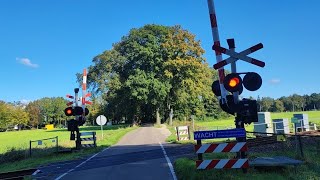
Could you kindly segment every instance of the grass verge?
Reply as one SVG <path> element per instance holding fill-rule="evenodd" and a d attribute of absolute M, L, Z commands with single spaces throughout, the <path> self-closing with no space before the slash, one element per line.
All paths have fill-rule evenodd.
<path fill-rule="evenodd" d="M 297 167 L 290 166 L 282 167 L 272 167 L 260 169 L 250 168 L 248 169 L 248 173 L 244 174 L 241 169 L 224 169 L 200 170 L 196 170 L 195 161 L 196 159 L 181 158 L 175 161 L 174 166 L 178 179 L 186 179 L 190 180 L 195 179 L 221 179 L 232 180 L 236 179 L 243 180 L 241 179 L 255 180 L 257 179 L 262 180 L 285 180 L 290 179 L 294 180 L 311 179 L 320 179 L 320 158 L 319 154 L 315 153 L 314 148 L 306 148 L 306 154 L 304 164 Z M 204 159 L 212 159 L 231 158 L 231 155 L 226 153 L 222 154 L 205 154 Z M 249 156 L 258 157 L 269 157 L 273 156 L 277 154 L 277 152 L 272 153 L 253 153 Z M 289 156 L 295 152 L 287 152 Z"/>
<path fill-rule="evenodd" d="M 105 127 L 102 140 L 102 132 L 99 127 L 81 127 L 80 132 L 89 131 L 96 131 L 97 135 L 97 148 L 84 149 L 77 152 L 66 154 L 58 154 L 58 155 L 54 153 L 48 154 L 42 156 L 38 156 L 28 157 L 28 149 L 24 146 L 14 146 L 5 152 L 0 153 L 0 159 L 8 158 L 5 162 L 0 164 L 0 173 L 38 167 L 40 165 L 44 165 L 56 162 L 71 160 L 82 158 L 98 152 L 105 148 L 117 143 L 126 133 L 133 130 L 138 127 L 132 127 L 121 125 L 123 126 L 119 126 Z M 36 132 L 37 136 L 31 137 L 35 139 L 47 138 L 48 133 L 52 136 L 60 135 L 59 138 L 59 143 L 62 147 L 66 148 L 74 147 L 75 142 L 68 139 L 70 134 L 71 133 L 64 129 L 58 129 L 50 131 L 39 130 Z M 25 134 L 33 133 L 31 131 L 27 132 L 21 131 L 20 133 Z M 11 133 L 20 137 L 19 132 Z M 7 133 L 5 136 L 14 139 L 14 136 L 10 136 L 9 137 Z M 17 140 L 21 142 L 21 139 Z"/>

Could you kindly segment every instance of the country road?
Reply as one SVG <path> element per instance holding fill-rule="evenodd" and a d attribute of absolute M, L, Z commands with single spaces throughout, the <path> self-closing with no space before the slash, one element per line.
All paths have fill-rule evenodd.
<path fill-rule="evenodd" d="M 103 151 L 85 159 L 53 164 L 39 169 L 41 172 L 34 177 L 37 179 L 78 179 L 96 179 L 137 179 L 141 180 L 146 179 L 160 180 L 169 179 L 177 179 L 173 167 L 174 159 L 178 157 L 187 155 L 192 156 L 193 154 L 193 150 L 192 146 L 187 146 L 168 144 L 164 140 L 170 135 L 170 131 L 165 128 L 156 128 L 150 125 L 148 126 L 141 127 L 127 134 L 115 145 L 104 150 Z"/>

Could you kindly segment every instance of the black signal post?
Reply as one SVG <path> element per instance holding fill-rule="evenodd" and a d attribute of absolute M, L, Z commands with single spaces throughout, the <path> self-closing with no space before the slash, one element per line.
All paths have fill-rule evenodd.
<path fill-rule="evenodd" d="M 67 103 L 68 106 L 72 105 L 74 106 L 68 107 L 64 110 L 65 115 L 68 116 L 75 116 L 75 118 L 71 120 L 68 121 L 68 131 L 70 131 L 70 140 L 76 140 L 76 149 L 80 149 L 81 147 L 81 142 L 80 137 L 79 126 L 83 125 L 85 121 L 85 119 L 86 118 L 82 117 L 88 115 L 89 111 L 87 108 L 80 107 L 78 104 L 78 98 L 79 88 L 75 88 L 74 90 L 75 96 L 73 96 L 67 95 L 68 98 L 74 99 L 74 101 L 72 102 Z"/>
<path fill-rule="evenodd" d="M 239 97 L 243 90 L 243 87 L 250 91 L 255 91 L 259 89 L 262 84 L 262 80 L 260 75 L 254 72 L 250 72 L 240 73 L 237 72 L 236 61 L 240 59 L 252 64 L 256 65 L 260 67 L 264 67 L 265 63 L 261 61 L 247 56 L 249 54 L 263 48 L 263 45 L 260 43 L 245 50 L 239 53 L 235 52 L 235 43 L 234 39 L 227 39 L 229 49 L 226 49 L 217 45 L 213 45 L 213 50 L 223 53 L 230 56 L 230 57 L 214 65 L 214 69 L 219 69 L 228 64 L 231 64 L 231 73 L 226 76 L 223 81 L 224 88 L 233 95 L 227 95 L 226 98 L 227 103 L 222 103 L 220 98 L 220 105 L 222 109 L 226 112 L 230 114 L 235 115 L 235 124 L 236 128 L 244 128 L 244 124 L 249 124 L 252 122 L 257 122 L 258 118 L 257 113 L 257 104 L 256 100 L 244 99 L 240 100 Z M 221 92 L 219 84 L 219 80 L 212 83 L 212 90 L 217 97 L 221 96 Z M 246 152 L 238 152 L 237 155 L 238 158 L 246 158 L 247 155 Z M 245 142 L 247 137 L 236 138 L 238 142 Z M 241 77 L 242 74 L 245 74 L 243 80 Z M 242 170 L 246 172 L 246 168 Z"/>

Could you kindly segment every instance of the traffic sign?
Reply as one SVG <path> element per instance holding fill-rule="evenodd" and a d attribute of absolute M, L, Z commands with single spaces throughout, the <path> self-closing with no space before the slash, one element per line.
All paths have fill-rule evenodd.
<path fill-rule="evenodd" d="M 97 124 L 101 126 L 102 138 L 103 140 L 103 125 L 105 125 L 107 121 L 107 118 L 103 115 L 99 115 L 96 119 Z"/>
<path fill-rule="evenodd" d="M 96 122 L 98 125 L 102 125 L 101 126 L 106 124 L 107 120 L 105 116 L 104 115 L 100 115 L 96 118 Z"/>
<path fill-rule="evenodd" d="M 221 138 L 228 138 L 235 137 L 237 138 L 242 137 L 246 137 L 246 133 L 244 128 L 236 128 L 234 129 L 221 130 L 207 131 L 198 131 L 194 132 L 194 140 L 210 139 Z"/>

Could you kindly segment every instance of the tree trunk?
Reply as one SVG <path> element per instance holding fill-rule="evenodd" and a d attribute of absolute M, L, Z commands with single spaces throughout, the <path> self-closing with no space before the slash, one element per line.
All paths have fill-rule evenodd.
<path fill-rule="evenodd" d="M 169 121 L 169 125 L 172 126 L 173 122 L 172 123 L 173 115 L 173 108 L 170 109 Z"/>
<path fill-rule="evenodd" d="M 156 110 L 156 124 L 159 125 L 161 124 L 160 116 L 159 109 L 158 107 Z"/>

